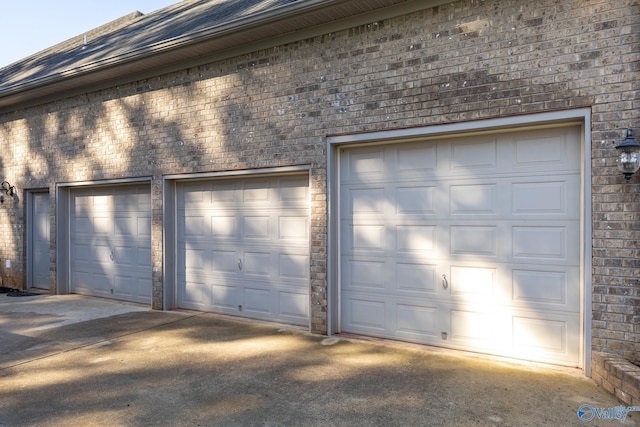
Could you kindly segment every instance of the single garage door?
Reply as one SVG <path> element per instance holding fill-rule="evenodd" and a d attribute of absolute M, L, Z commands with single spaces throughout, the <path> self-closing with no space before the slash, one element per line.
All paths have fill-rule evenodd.
<path fill-rule="evenodd" d="M 30 286 L 35 288 L 46 289 L 50 288 L 49 282 L 50 278 L 49 270 L 50 266 L 50 204 L 48 192 L 35 192 L 30 195 L 31 204 L 29 208 L 29 213 L 31 216 L 29 224 L 30 228 L 29 253 L 30 258 L 29 268 Z"/>
<path fill-rule="evenodd" d="M 183 308 L 202 310 L 293 324 L 308 325 L 310 273 L 309 261 L 309 196 L 307 175 L 186 181 L 177 184 L 178 213 L 177 244 L 178 305 Z"/>
<path fill-rule="evenodd" d="M 151 213 L 150 190 L 148 185 L 135 186 L 97 187 L 71 190 L 71 213 L 70 218 L 71 240 L 71 292 L 80 294 L 111 298 L 147 304 L 151 304 Z"/>
<path fill-rule="evenodd" d="M 410 143 L 344 148 L 340 154 L 341 331 L 572 366 L 580 366 L 580 183 L 581 143 L 579 127 L 566 127 Z"/>

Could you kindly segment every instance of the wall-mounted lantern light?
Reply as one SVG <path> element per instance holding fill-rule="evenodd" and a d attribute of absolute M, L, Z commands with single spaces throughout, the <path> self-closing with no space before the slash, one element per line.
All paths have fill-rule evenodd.
<path fill-rule="evenodd" d="M 615 147 L 619 152 L 617 163 L 618 169 L 623 173 L 626 180 L 629 181 L 634 173 L 640 168 L 640 144 L 633 137 L 633 133 L 631 129 L 627 129 L 627 138 L 621 143 Z"/>
<path fill-rule="evenodd" d="M 15 186 L 13 186 L 7 181 L 2 181 L 0 184 L 0 203 L 4 203 L 5 198 L 5 194 L 10 197 L 16 202 L 19 200 L 17 192 L 15 188 Z"/>

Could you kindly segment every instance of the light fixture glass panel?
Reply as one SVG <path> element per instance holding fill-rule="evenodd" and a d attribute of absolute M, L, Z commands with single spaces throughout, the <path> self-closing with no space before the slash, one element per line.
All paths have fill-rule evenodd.
<path fill-rule="evenodd" d="M 633 174 L 640 169 L 640 155 L 636 152 L 621 152 L 617 161 L 617 166 L 619 170 L 625 174 Z"/>

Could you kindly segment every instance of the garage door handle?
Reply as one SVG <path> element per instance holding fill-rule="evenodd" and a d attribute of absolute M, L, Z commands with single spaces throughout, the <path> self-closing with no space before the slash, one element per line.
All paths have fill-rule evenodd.
<path fill-rule="evenodd" d="M 242 261 L 240 258 L 238 261 L 238 266 L 239 270 L 242 270 Z"/>
<path fill-rule="evenodd" d="M 448 286 L 448 282 L 445 274 L 443 274 L 442 277 L 443 278 L 442 285 L 444 289 L 447 289 L 449 285 Z"/>
<path fill-rule="evenodd" d="M 110 258 L 113 262 L 114 258 L 114 255 L 112 251 L 110 254 Z"/>

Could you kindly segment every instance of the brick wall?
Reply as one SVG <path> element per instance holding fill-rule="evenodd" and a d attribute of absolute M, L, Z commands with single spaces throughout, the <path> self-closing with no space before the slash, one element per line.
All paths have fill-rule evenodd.
<path fill-rule="evenodd" d="M 618 355 L 598 352 L 594 352 L 592 356 L 592 378 L 596 383 L 628 405 L 636 406 L 640 405 L 640 367 L 632 364 L 622 357 Z"/>
<path fill-rule="evenodd" d="M 592 108 L 593 310 L 593 350 L 611 351 L 632 359 L 640 353 L 640 175 L 627 184 L 615 167 L 613 146 L 624 138 L 626 127 L 640 127 L 639 71 L 640 7 L 636 0 L 539 0 L 465 0 L 403 16 L 384 20 L 138 82 L 0 116 L 0 141 L 5 150 L 0 159 L 0 173 L 20 189 L 49 188 L 53 195 L 56 183 L 144 176 L 152 176 L 153 226 L 154 307 L 161 308 L 162 266 L 162 175 L 169 174 L 233 170 L 306 164 L 311 166 L 311 231 L 312 329 L 319 333 L 326 329 L 327 280 L 326 177 L 326 134 L 341 134 L 439 124 L 584 107 Z M 16 260 L 9 271 L 0 263 L 2 279 L 18 287 L 24 283 L 24 204 L 6 204 L 0 211 L 0 258 Z"/>

